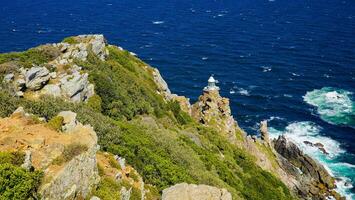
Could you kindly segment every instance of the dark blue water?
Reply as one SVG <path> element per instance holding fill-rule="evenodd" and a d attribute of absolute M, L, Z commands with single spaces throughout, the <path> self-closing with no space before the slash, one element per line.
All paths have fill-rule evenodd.
<path fill-rule="evenodd" d="M 39 0 L 35 1 L 21 0 L 0 0 L 0 52 L 23 50 L 47 42 L 57 42 L 70 35 L 103 33 L 109 42 L 134 52 L 145 61 L 153 66 L 158 67 L 174 93 L 190 97 L 193 103 L 198 97 L 210 74 L 214 74 L 219 81 L 222 95 L 230 98 L 233 114 L 241 126 L 251 134 L 257 134 L 257 124 L 260 120 L 269 119 L 269 125 L 281 132 L 291 126 L 296 133 L 323 140 L 322 135 L 339 145 L 328 149 L 336 154 L 329 163 L 343 164 L 347 167 L 329 167 L 336 176 L 347 177 L 348 181 L 355 183 L 355 148 L 353 144 L 355 140 L 355 114 L 354 101 L 355 83 L 355 0 L 277 0 L 273 1 L 263 0 L 231 0 L 227 1 L 217 0 L 144 1 L 114 0 L 71 1 L 67 0 Z M 307 92 L 331 86 L 335 92 L 346 91 L 345 97 L 350 98 L 350 110 L 347 114 L 348 121 L 337 123 L 327 120 L 315 106 L 305 102 L 303 97 Z M 306 122 L 307 126 L 317 127 L 317 134 L 309 135 L 307 127 L 300 122 Z M 327 91 L 320 90 L 328 99 Z M 347 152 L 337 153 L 333 148 Z M 349 105 L 349 101 L 337 103 Z"/>

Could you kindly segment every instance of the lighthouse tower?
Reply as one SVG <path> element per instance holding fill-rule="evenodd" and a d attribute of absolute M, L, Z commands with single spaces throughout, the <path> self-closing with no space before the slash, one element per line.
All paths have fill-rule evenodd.
<path fill-rule="evenodd" d="M 214 79 L 213 75 L 212 74 L 208 80 L 208 84 L 205 88 L 204 86 L 204 91 L 219 91 L 220 88 L 217 86 L 216 85 L 216 84 L 218 81 Z"/>

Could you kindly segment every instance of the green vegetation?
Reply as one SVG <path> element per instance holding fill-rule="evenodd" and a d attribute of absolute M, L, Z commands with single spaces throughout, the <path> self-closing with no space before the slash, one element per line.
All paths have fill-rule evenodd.
<path fill-rule="evenodd" d="M 93 109 L 93 110 L 97 112 L 101 112 L 102 110 L 102 104 L 101 106 L 102 102 L 101 97 L 98 95 L 96 94 L 94 95 L 88 99 L 87 105 Z"/>
<path fill-rule="evenodd" d="M 32 67 L 33 63 L 35 65 L 40 65 L 48 62 L 56 58 L 60 53 L 59 49 L 49 45 L 43 45 L 45 46 L 41 46 L 34 48 L 28 50 L 23 52 L 14 52 L 10 53 L 0 54 L 0 64 L 6 63 L 9 62 L 15 62 L 16 68 L 24 67 L 27 68 Z M 6 64 L 0 68 L 0 73 L 6 70 L 5 69 L 1 69 L 8 66 Z"/>
<path fill-rule="evenodd" d="M 48 127 L 53 130 L 58 131 L 60 131 L 63 124 L 64 118 L 61 116 L 57 116 L 53 117 L 51 120 L 50 119 L 46 125 Z"/>
<path fill-rule="evenodd" d="M 128 163 L 134 167 L 143 178 L 146 183 L 154 185 L 159 191 L 177 183 L 183 182 L 203 184 L 226 188 L 237 199 L 243 198 L 256 200 L 269 199 L 293 199 L 289 191 L 281 181 L 255 164 L 255 160 L 248 152 L 229 143 L 226 139 L 213 129 L 200 126 L 188 115 L 182 111 L 179 104 L 175 101 L 167 102 L 156 92 L 157 88 L 152 78 L 152 69 L 144 63 L 127 52 L 114 47 L 108 47 L 110 53 L 107 61 L 102 61 L 89 52 L 88 61 L 75 61 L 78 65 L 88 72 L 90 81 L 95 84 L 95 91 L 97 96 L 89 99 L 87 104 L 75 104 L 54 98 L 46 97 L 35 101 L 13 97 L 4 90 L 0 91 L 0 116 L 5 117 L 12 113 L 18 106 L 23 106 L 28 112 L 54 121 L 54 117 L 62 110 L 70 110 L 77 113 L 78 120 L 84 124 L 91 124 L 97 133 L 102 150 L 125 157 Z M 103 199 L 117 199 L 123 183 L 118 183 L 108 178 L 103 178 L 93 194 Z M 66 148 L 65 152 L 56 162 L 60 163 L 68 160 L 84 151 L 85 147 L 73 146 Z M 12 59 L 6 57 L 7 61 Z"/>
<path fill-rule="evenodd" d="M 19 200 L 36 199 L 37 197 L 36 192 L 40 184 L 41 179 L 43 175 L 42 172 L 38 171 L 30 172 L 32 171 L 27 171 L 19 166 L 23 163 L 24 154 L 20 152 L 0 152 L 0 199 L 3 200 L 14 199 Z"/>
<path fill-rule="evenodd" d="M 74 37 L 67 37 L 63 39 L 62 42 L 72 44 L 77 44 L 78 43 Z"/>
<path fill-rule="evenodd" d="M 79 155 L 84 152 L 88 150 L 88 147 L 85 145 L 84 145 L 77 143 L 73 143 L 66 146 L 65 147 L 63 153 L 58 157 L 54 160 L 53 160 L 52 164 L 59 165 L 60 165 L 65 162 L 67 162 L 74 158 L 74 157 Z"/>

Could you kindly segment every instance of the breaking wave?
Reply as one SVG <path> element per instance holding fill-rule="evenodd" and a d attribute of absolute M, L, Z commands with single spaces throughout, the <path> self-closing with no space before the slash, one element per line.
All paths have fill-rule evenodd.
<path fill-rule="evenodd" d="M 352 99 L 352 93 L 348 91 L 329 87 L 324 87 L 324 88 L 311 91 L 306 93 L 306 94 L 303 98 L 305 102 L 316 107 L 317 108 L 317 112 L 323 120 L 329 123 L 339 125 L 346 125 L 350 126 L 355 127 L 355 107 L 354 102 Z"/>
<path fill-rule="evenodd" d="M 308 121 L 302 122 L 294 122 L 289 124 L 282 130 L 278 130 L 272 127 L 269 127 L 270 138 L 276 138 L 281 135 L 283 135 L 289 140 L 293 142 L 306 154 L 319 161 L 337 180 L 336 182 L 337 186 L 337 191 L 348 199 L 353 199 L 355 196 L 351 192 L 353 185 L 355 170 L 355 166 L 349 163 L 338 161 L 342 158 L 349 156 L 346 151 L 341 148 L 338 142 L 328 137 L 320 135 L 322 128 L 316 124 Z M 314 145 L 309 145 L 310 143 L 315 144 L 321 144 L 323 151 L 318 147 Z"/>

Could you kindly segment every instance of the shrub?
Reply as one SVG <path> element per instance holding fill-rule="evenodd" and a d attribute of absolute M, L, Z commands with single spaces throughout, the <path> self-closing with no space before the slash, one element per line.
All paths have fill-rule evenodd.
<path fill-rule="evenodd" d="M 30 172 L 20 167 L 15 166 L 11 164 L 0 164 L 0 199 L 15 199 L 22 200 L 33 199 L 37 199 L 37 195 L 36 192 L 40 184 L 41 179 L 44 173 L 38 171 Z"/>
<path fill-rule="evenodd" d="M 64 118 L 61 116 L 56 116 L 54 117 L 50 120 L 49 119 L 48 123 L 45 125 L 49 128 L 56 131 L 60 131 L 63 124 Z"/>
<path fill-rule="evenodd" d="M 88 99 L 87 105 L 95 111 L 97 112 L 101 112 L 102 108 L 102 105 L 101 107 L 102 102 L 101 97 L 98 95 L 96 94 L 94 95 Z"/>
<path fill-rule="evenodd" d="M 169 101 L 168 104 L 168 108 L 172 111 L 175 118 L 178 122 L 179 124 L 184 125 L 185 125 L 192 122 L 193 121 L 191 117 L 188 114 L 181 110 L 181 108 L 179 102 L 175 101 Z"/>
<path fill-rule="evenodd" d="M 73 143 L 64 147 L 64 151 L 63 152 L 60 156 L 53 160 L 52 164 L 59 165 L 63 164 L 62 163 L 70 161 L 73 158 L 88 150 L 88 147 L 85 145 L 77 143 Z"/>
<path fill-rule="evenodd" d="M 75 39 L 74 37 L 67 37 L 63 39 L 62 42 L 72 44 L 77 44 L 78 43 Z"/>
<path fill-rule="evenodd" d="M 12 164 L 18 166 L 19 166 L 24 163 L 24 159 L 25 155 L 24 153 L 19 151 L 14 151 L 16 152 L 0 152 L 0 164 L 6 164 L 4 163 Z"/>

